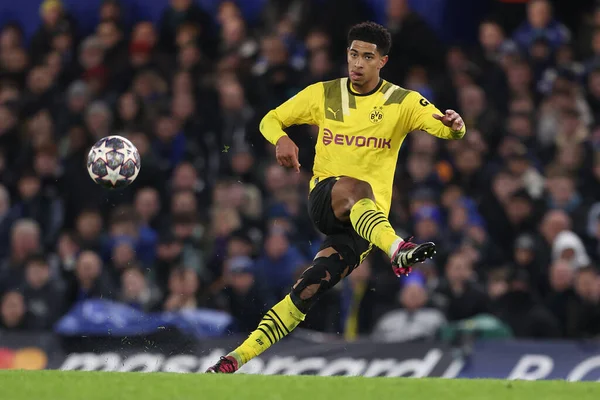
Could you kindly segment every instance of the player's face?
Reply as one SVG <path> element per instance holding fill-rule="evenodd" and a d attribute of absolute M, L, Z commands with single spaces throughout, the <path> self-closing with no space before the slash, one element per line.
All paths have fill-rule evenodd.
<path fill-rule="evenodd" d="M 354 40 L 348 49 L 347 55 L 349 76 L 353 85 L 359 87 L 379 79 L 379 71 L 387 63 L 388 56 L 381 56 L 375 44 L 362 41 Z"/>

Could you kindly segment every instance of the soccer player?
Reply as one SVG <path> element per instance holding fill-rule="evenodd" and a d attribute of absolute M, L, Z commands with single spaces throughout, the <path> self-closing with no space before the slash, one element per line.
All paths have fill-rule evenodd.
<path fill-rule="evenodd" d="M 435 252 L 435 243 L 416 244 L 397 236 L 388 219 L 391 202 L 393 182 L 399 150 L 407 134 L 415 130 L 422 130 L 442 139 L 461 139 L 467 130 L 462 119 L 454 110 L 447 110 L 444 114 L 417 92 L 404 89 L 380 78 L 380 71 L 386 64 L 391 44 L 391 36 L 385 28 L 372 22 L 365 22 L 352 27 L 348 35 L 347 57 L 349 77 L 311 85 L 266 115 L 261 122 L 260 129 L 264 137 L 276 147 L 276 156 L 280 165 L 299 171 L 298 148 L 282 129 L 292 125 L 301 124 L 319 125 L 319 133 L 308 204 L 310 217 L 316 226 L 326 237 L 312 264 L 302 275 L 285 298 L 269 310 L 258 326 L 240 346 L 208 369 L 208 373 L 232 373 L 290 333 L 304 319 L 306 314 L 324 292 L 330 289 L 357 267 L 375 246 L 389 255 L 394 271 L 398 277 L 410 273 L 413 265 L 433 256 Z"/>

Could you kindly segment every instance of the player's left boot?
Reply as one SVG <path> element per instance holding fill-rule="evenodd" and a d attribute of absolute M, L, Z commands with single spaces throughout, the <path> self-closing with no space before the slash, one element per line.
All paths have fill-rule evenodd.
<path fill-rule="evenodd" d="M 233 357 L 229 356 L 225 356 L 220 358 L 218 362 L 214 365 L 210 367 L 206 370 L 206 373 L 226 373 L 230 374 L 236 372 L 238 369 L 238 364 L 237 360 Z"/>
<path fill-rule="evenodd" d="M 395 274 L 399 277 L 403 275 L 407 275 L 412 271 L 412 267 L 416 264 L 424 261 L 428 258 L 432 258 L 436 252 L 436 247 L 434 243 L 429 242 L 418 245 L 412 242 L 408 238 L 408 240 L 401 242 L 392 257 L 392 267 Z"/>

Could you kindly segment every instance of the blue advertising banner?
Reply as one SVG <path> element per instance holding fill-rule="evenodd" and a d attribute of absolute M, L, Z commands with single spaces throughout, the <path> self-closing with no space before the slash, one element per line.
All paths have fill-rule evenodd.
<path fill-rule="evenodd" d="M 233 319 L 229 314 L 215 310 L 203 309 L 184 310 L 179 312 L 147 313 L 142 312 L 124 304 L 105 300 L 89 300 L 78 304 L 55 325 L 55 332 L 64 336 L 80 336 L 84 335 L 91 336 L 127 336 L 146 335 L 170 327 L 174 327 L 187 334 L 200 338 L 221 336 L 227 333 L 227 329 L 232 325 Z"/>
<path fill-rule="evenodd" d="M 581 342 L 515 341 L 480 341 L 475 344 L 472 354 L 466 359 L 463 367 L 457 377 L 462 378 L 487 378 L 533 380 L 548 380 L 553 379 L 575 381 L 600 381 L 600 343 Z"/>

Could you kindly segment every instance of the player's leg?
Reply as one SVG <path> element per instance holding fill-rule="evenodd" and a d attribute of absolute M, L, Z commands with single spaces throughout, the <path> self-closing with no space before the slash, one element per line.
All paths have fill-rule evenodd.
<path fill-rule="evenodd" d="M 240 346 L 226 356 L 221 358 L 216 364 L 208 369 L 208 373 L 232 373 L 238 370 L 241 366 L 260 354 L 287 335 L 303 321 L 306 314 L 317 301 L 323 293 L 334 286 L 353 269 L 333 247 L 327 247 L 317 253 L 310 267 L 306 269 L 287 296 L 268 311 L 261 321 L 258 326 Z"/>
<path fill-rule="evenodd" d="M 432 242 L 416 245 L 399 237 L 390 223 L 386 214 L 377 207 L 371 185 L 367 182 L 349 177 L 340 177 L 335 183 L 331 191 L 331 204 L 336 218 L 343 222 L 350 221 L 354 229 L 360 236 L 385 252 L 391 258 L 394 270 L 398 275 L 410 273 L 412 265 L 421 262 L 435 254 L 435 246 Z"/>

